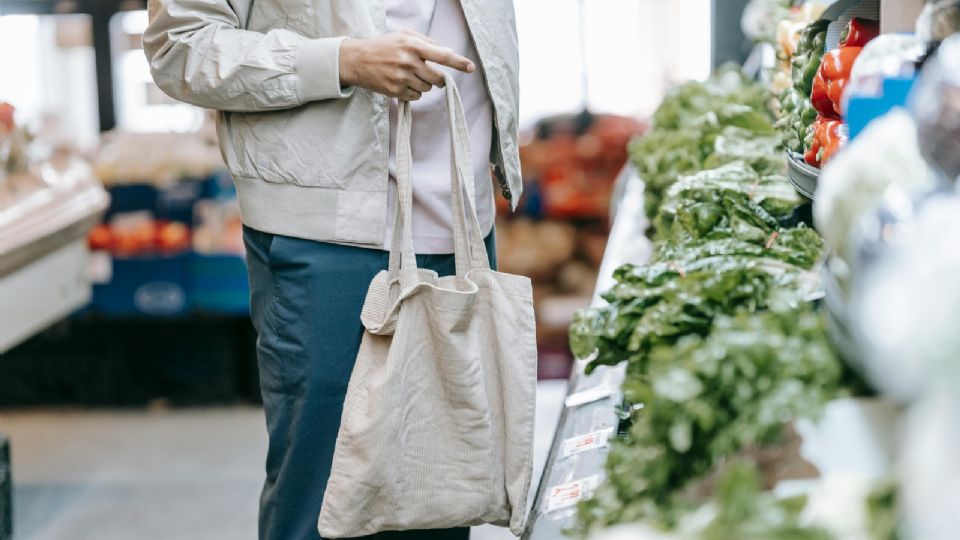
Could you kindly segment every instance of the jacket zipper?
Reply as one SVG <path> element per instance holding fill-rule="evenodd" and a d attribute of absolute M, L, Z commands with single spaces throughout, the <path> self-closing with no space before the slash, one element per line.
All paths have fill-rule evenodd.
<path fill-rule="evenodd" d="M 484 67 L 482 55 L 480 54 L 475 35 L 470 19 L 466 14 L 463 4 L 463 0 L 460 0 L 461 8 L 463 10 L 467 28 L 474 48 L 477 52 L 477 58 L 487 92 L 493 111 L 493 122 L 497 156 L 499 162 L 494 164 L 494 176 L 500 186 L 503 196 L 512 203 L 512 193 L 506 179 L 505 162 L 501 141 L 500 129 L 496 103 L 492 93 L 488 73 Z"/>

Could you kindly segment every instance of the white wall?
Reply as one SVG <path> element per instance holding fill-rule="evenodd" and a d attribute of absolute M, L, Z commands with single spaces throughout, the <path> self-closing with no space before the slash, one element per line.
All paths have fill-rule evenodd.
<path fill-rule="evenodd" d="M 97 143 L 99 132 L 93 47 L 86 45 L 59 47 L 57 41 L 57 17 L 23 16 L 0 16 L 0 101 L 8 101 L 16 107 L 17 122 L 25 122 L 34 129 L 54 130 L 67 141 L 87 150 Z M 84 23 L 74 18 L 72 22 Z"/>
<path fill-rule="evenodd" d="M 676 82 L 707 77 L 710 67 L 710 0 L 515 0 L 520 40 L 521 75 L 521 124 L 526 127 L 545 115 L 578 111 L 585 104 L 593 111 L 640 116 L 650 114 L 660 101 L 665 89 Z M 587 94 L 585 100 L 581 74 L 584 58 L 587 66 Z M 581 54 L 580 39 L 581 26 L 585 37 L 585 54 Z M 583 26 L 579 19 L 580 2 L 583 2 Z"/>
<path fill-rule="evenodd" d="M 17 118 L 31 118 L 36 116 L 42 108 L 41 67 L 40 51 L 38 46 L 40 31 L 38 18 L 31 16 L 0 16 L 0 101 L 6 101 L 17 105 Z"/>

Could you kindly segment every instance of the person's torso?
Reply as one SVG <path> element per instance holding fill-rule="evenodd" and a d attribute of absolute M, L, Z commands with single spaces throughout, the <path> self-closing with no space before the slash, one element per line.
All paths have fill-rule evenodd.
<path fill-rule="evenodd" d="M 331 201 L 330 207 L 320 208 L 314 218 L 323 222 L 313 227 L 298 227 L 296 223 L 270 232 L 327 241 L 382 247 L 387 219 L 389 147 L 390 143 L 389 98 L 360 88 L 351 97 L 309 103 L 297 108 L 271 112 L 241 113 L 221 113 L 219 127 L 222 151 L 232 173 L 244 181 L 237 184 L 240 192 L 252 181 L 260 181 L 258 197 L 267 188 L 275 198 L 296 197 L 296 188 L 332 191 L 322 199 Z M 493 117 L 493 141 L 487 162 L 492 162 L 502 189 L 510 192 L 515 202 L 521 191 L 517 137 L 518 61 L 515 23 L 512 0 L 461 0 L 467 31 L 475 47 Z M 346 35 L 358 38 L 377 36 L 387 31 L 385 3 L 373 0 L 240 0 L 232 2 L 247 29 L 264 33 L 277 28 L 291 30 L 311 39 Z M 258 205 L 258 198 L 241 195 L 241 205 Z"/>
<path fill-rule="evenodd" d="M 453 248 L 450 182 L 450 139 L 444 90 L 434 87 L 411 105 L 413 120 L 411 137 L 413 196 L 413 240 L 417 253 L 451 253 Z M 464 73 L 432 64 L 436 69 L 449 72 L 457 83 L 469 127 L 474 171 L 474 188 L 477 216 L 484 236 L 493 226 L 494 210 L 489 161 L 492 138 L 492 109 L 482 72 Z M 458 0 L 386 0 L 386 26 L 389 31 L 409 29 L 424 34 L 477 64 L 479 60 Z M 395 144 L 390 144 L 390 188 L 387 232 L 384 237 L 384 248 L 388 250 L 392 232 L 396 188 L 395 177 L 396 167 Z M 395 139 L 397 116 L 397 99 L 392 99 L 390 108 L 391 142 Z"/>

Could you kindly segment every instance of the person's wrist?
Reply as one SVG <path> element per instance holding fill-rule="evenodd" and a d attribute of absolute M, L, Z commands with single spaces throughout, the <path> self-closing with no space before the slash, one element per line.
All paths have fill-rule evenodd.
<path fill-rule="evenodd" d="M 356 84 L 355 71 L 355 65 L 358 40 L 351 38 L 347 38 L 342 41 L 339 51 L 339 77 L 341 86 L 353 86 Z"/>

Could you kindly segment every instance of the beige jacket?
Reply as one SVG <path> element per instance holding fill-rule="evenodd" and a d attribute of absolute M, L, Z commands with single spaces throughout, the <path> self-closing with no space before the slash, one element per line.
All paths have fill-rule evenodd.
<path fill-rule="evenodd" d="M 316 240 L 381 247 L 386 225 L 389 139 L 388 98 L 361 88 L 341 88 L 339 80 L 339 46 L 345 37 L 371 37 L 385 32 L 385 7 L 380 0 L 149 0 L 150 24 L 143 36 L 144 49 L 157 85 L 172 98 L 218 111 L 218 132 L 223 156 L 236 182 L 243 220 L 249 226 L 267 232 Z M 503 193 L 515 207 L 522 190 L 517 143 L 518 89 L 518 55 L 513 0 L 460 0 L 474 41 L 494 109 L 494 139 L 490 159 Z"/>

